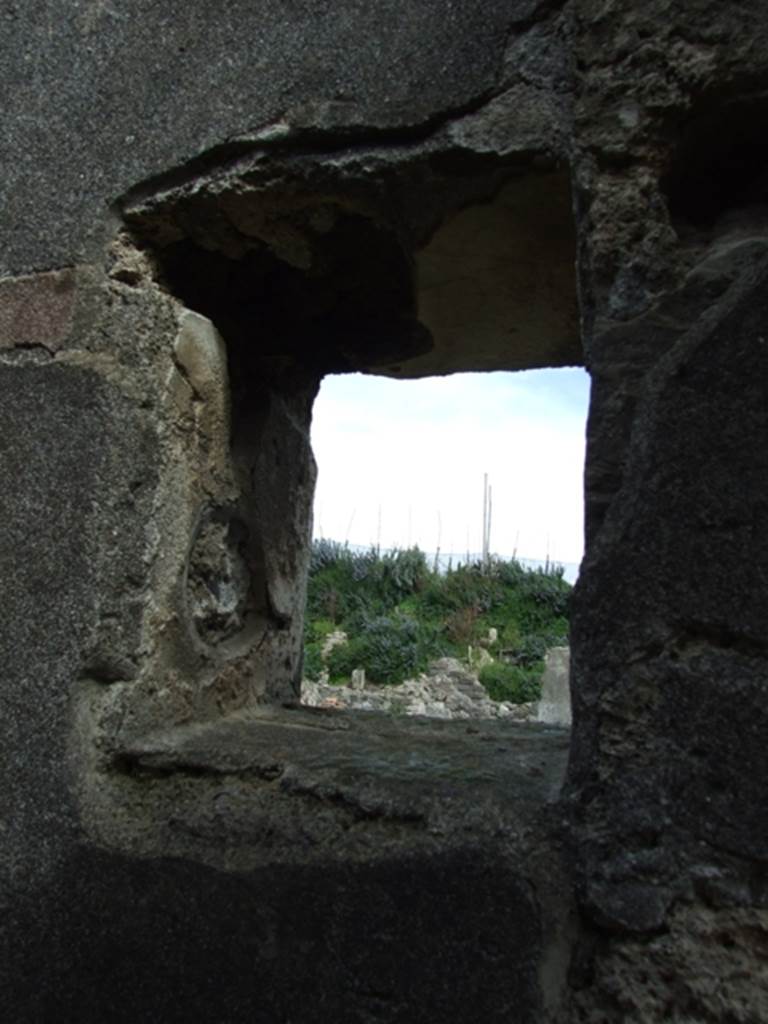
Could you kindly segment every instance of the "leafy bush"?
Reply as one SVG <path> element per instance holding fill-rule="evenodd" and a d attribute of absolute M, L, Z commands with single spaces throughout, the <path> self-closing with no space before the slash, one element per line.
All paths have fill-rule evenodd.
<path fill-rule="evenodd" d="M 310 563 L 310 584 L 308 593 L 307 614 L 310 619 L 325 618 L 338 625 L 352 617 L 358 621 L 391 611 L 400 601 L 421 589 L 430 574 L 424 554 L 417 548 L 395 551 L 381 556 L 375 548 L 362 552 L 354 552 L 346 546 L 325 540 L 314 541 Z"/>
<path fill-rule="evenodd" d="M 521 594 L 546 609 L 549 616 L 556 617 L 566 616 L 568 612 L 570 594 L 572 588 L 563 578 L 563 571 L 561 567 L 556 567 L 547 571 L 539 569 L 527 573 L 520 577 L 518 584 Z"/>
<path fill-rule="evenodd" d="M 472 642 L 477 627 L 478 613 L 475 607 L 470 606 L 458 609 L 450 613 L 445 622 L 445 631 L 450 640 L 457 645 L 465 646 Z"/>
<path fill-rule="evenodd" d="M 499 632 L 499 640 L 501 647 L 515 649 L 520 646 L 522 639 L 522 633 L 518 622 L 513 618 L 509 618 L 503 624 Z"/>
<path fill-rule="evenodd" d="M 529 634 L 521 638 L 512 655 L 512 661 L 515 666 L 529 667 L 543 660 L 549 645 L 548 638 L 539 634 Z"/>
<path fill-rule="evenodd" d="M 313 680 L 317 679 L 325 668 L 321 653 L 321 643 L 317 642 L 305 643 L 303 658 L 303 674 L 305 678 Z"/>
<path fill-rule="evenodd" d="M 509 661 L 516 665 L 528 667 L 542 661 L 550 648 L 567 643 L 568 639 L 568 623 L 565 619 L 552 622 L 548 630 L 539 632 L 529 632 L 521 635 L 517 643 L 509 645 L 506 652 Z"/>
<path fill-rule="evenodd" d="M 543 669 L 543 662 L 528 668 L 496 662 L 483 666 L 479 673 L 479 680 L 486 690 L 492 700 L 514 703 L 524 703 L 539 700 L 541 691 L 541 676 Z"/>
<path fill-rule="evenodd" d="M 416 547 L 407 549 L 399 550 L 383 557 L 382 562 L 385 575 L 389 577 L 393 589 L 402 597 L 420 591 L 430 574 L 425 555 Z"/>
<path fill-rule="evenodd" d="M 348 678 L 355 668 L 363 668 L 372 682 L 382 684 L 397 684 L 425 668 L 430 658 L 435 655 L 434 638 L 431 631 L 423 628 L 412 618 L 405 616 L 381 617 L 369 620 L 363 624 L 360 634 L 344 645 L 334 648 L 328 658 L 328 666 L 331 679 Z"/>
<path fill-rule="evenodd" d="M 336 629 L 336 625 L 331 619 L 305 619 L 305 629 L 304 634 L 306 643 L 316 643 L 319 645 Z"/>
<path fill-rule="evenodd" d="M 347 643 L 341 644 L 333 648 L 329 655 L 326 663 L 330 680 L 334 682 L 347 681 L 355 669 L 366 668 L 366 663 L 368 656 L 368 645 L 361 637 L 351 638 Z"/>
<path fill-rule="evenodd" d="M 322 538 L 313 541 L 310 554 L 310 565 L 309 572 L 311 577 L 316 575 L 321 570 L 334 565 L 345 558 L 349 551 L 348 547 L 337 542 Z"/>
<path fill-rule="evenodd" d="M 444 575 L 433 574 L 429 586 L 425 589 L 424 598 L 425 604 L 436 611 L 448 612 L 470 607 L 475 608 L 478 613 L 487 612 L 503 599 L 504 591 L 498 579 L 492 575 L 484 574 L 482 566 L 478 563 L 466 566 L 460 566 Z"/>
<path fill-rule="evenodd" d="M 348 645 L 334 649 L 327 664 L 333 679 L 348 678 L 354 668 L 363 667 L 373 682 L 396 683 L 424 668 L 430 659 L 448 655 L 464 657 L 468 646 L 481 642 L 491 628 L 498 630 L 499 646 L 518 673 L 512 673 L 518 684 L 539 670 L 546 648 L 565 642 L 568 632 L 568 600 L 571 589 L 558 568 L 529 570 L 515 560 L 461 565 L 442 573 L 431 570 L 423 553 L 415 547 L 381 555 L 375 548 L 355 552 L 345 545 L 321 539 L 313 544 L 307 602 L 305 635 L 307 670 L 317 671 L 317 653 L 309 648 L 314 644 L 320 645 L 331 630 L 342 627 L 351 639 Z"/>
<path fill-rule="evenodd" d="M 504 586 L 509 587 L 517 588 L 529 572 L 522 564 L 515 559 L 504 561 L 496 559 L 493 563 L 495 572 Z"/>

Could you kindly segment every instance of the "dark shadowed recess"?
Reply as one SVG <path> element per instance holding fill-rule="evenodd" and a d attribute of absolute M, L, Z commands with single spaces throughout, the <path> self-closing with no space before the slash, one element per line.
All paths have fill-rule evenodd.
<path fill-rule="evenodd" d="M 311 266 L 301 268 L 279 259 L 266 243 L 254 247 L 240 260 L 205 249 L 189 240 L 178 241 L 157 254 L 162 275 L 171 291 L 189 307 L 211 319 L 227 342 L 235 402 L 238 384 L 257 376 L 279 385 L 299 384 L 327 373 L 352 371 L 426 352 L 431 346 L 429 334 L 416 320 L 414 291 L 409 260 L 395 236 L 360 215 L 342 216 L 330 232 L 314 236 Z"/>
<path fill-rule="evenodd" d="M 459 1024 L 472 1019 L 498 1024 L 512 1020 L 532 1024 L 537 1015 L 536 962 L 541 943 L 536 908 L 528 890 L 497 850 L 460 852 L 440 858 L 401 857 L 377 866 L 329 865 L 316 872 L 273 866 L 268 872 L 218 873 L 188 860 L 128 858 L 84 848 L 64 863 L 68 885 L 46 893 L 44 906 L 21 901 L 13 908 L 1 950 L 6 968 L 0 1002 L 6 1009 L 23 1007 L 21 1021 L 192 1024 L 220 1024 L 249 1021 L 253 1024 L 355 1024 L 365 1021 Z"/>
<path fill-rule="evenodd" d="M 679 129 L 679 139 L 668 169 L 661 182 L 668 199 L 672 220 L 686 222 L 698 228 L 711 227 L 726 210 L 764 205 L 768 208 L 768 136 L 765 131 L 768 97 L 761 96 L 736 102 L 710 103 L 698 109 Z"/>

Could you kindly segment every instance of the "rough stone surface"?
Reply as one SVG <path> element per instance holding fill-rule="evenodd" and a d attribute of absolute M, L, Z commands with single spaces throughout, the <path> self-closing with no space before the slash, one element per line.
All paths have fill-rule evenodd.
<path fill-rule="evenodd" d="M 568 935 L 574 906 L 562 900 L 563 855 L 546 844 L 566 767 L 568 736 L 557 730 L 510 727 L 499 723 L 383 722 L 380 715 L 266 709 L 157 733 L 109 752 L 109 769 L 80 804 L 91 838 L 64 867 L 69 881 L 55 902 L 40 894 L 54 925 L 45 943 L 33 936 L 11 954 L 14 992 L 20 989 L 33 1014 L 84 1013 L 80 983 L 81 936 L 99 928 L 94 916 L 116 906 L 115 928 L 86 961 L 104 973 L 85 1005 L 93 1020 L 123 994 L 112 1010 L 115 1020 L 132 1020 L 137 1012 L 182 1021 L 193 1003 L 196 1020 L 238 1019 L 316 1021 L 320 1001 L 323 1015 L 352 1022 L 359 1019 L 464 1021 L 479 1009 L 488 1020 L 537 1021 L 546 1002 L 538 982 L 544 958 L 562 988 L 566 957 L 558 942 L 546 958 L 540 955 L 542 935 Z M 54 970 L 43 989 L 33 983 L 42 956 L 53 957 Z M 126 956 L 136 942 L 139 956 Z"/>
<path fill-rule="evenodd" d="M 5 273 L 68 265 L 85 252 L 96 256 L 109 228 L 105 207 L 134 184 L 188 165 L 207 152 L 236 154 L 263 139 L 282 139 L 296 132 L 335 137 L 359 133 L 408 136 L 455 111 L 479 105 L 499 81 L 506 40 L 515 23 L 535 16 L 537 5 L 527 1 L 483 3 L 481 18 L 475 5 L 426 0 L 403 15 L 397 1 L 326 3 L 237 0 L 214 14 L 206 0 L 193 0 L 181 9 L 155 0 L 142 0 L 130 15 L 103 0 L 84 0 L 75 4 L 46 0 L 33 8 L 13 1 L 5 12 L 1 80 L 9 104 L 1 167 L 6 198 L 0 223 L 3 252 L 0 266 Z M 50 233 L 37 230 L 41 220 L 52 226 Z"/>
<path fill-rule="evenodd" d="M 762 702 L 764 636 L 760 605 L 753 602 L 765 579 L 768 551 L 763 529 L 766 412 L 765 369 L 766 264 L 733 285 L 720 309 L 698 322 L 649 376 L 646 401 L 641 408 L 642 439 L 627 470 L 631 480 L 621 491 L 583 571 L 573 633 L 580 660 L 574 682 L 577 707 L 572 783 L 592 790 L 583 807 L 595 832 L 598 821 L 636 857 L 645 855 L 653 865 L 652 878 L 669 893 L 685 892 L 689 883 L 679 857 L 710 857 L 715 867 L 723 853 L 762 861 L 768 851 L 762 779 L 766 770 Z M 612 887 L 603 885 L 604 872 L 625 884 L 619 852 L 595 847 L 586 865 L 585 883 L 593 904 L 611 917 Z M 664 736 L 669 744 L 663 763 L 643 736 Z M 620 549 L 624 571 L 609 578 L 601 568 Z M 609 786 L 592 789 L 596 751 Z M 695 566 L 695 587 L 686 584 L 686 566 Z M 621 614 L 631 600 L 634 614 L 629 621 Z M 584 663 L 591 665 L 587 682 L 582 677 Z M 599 670 L 594 652 L 601 649 Z"/>
<path fill-rule="evenodd" d="M 2 891 L 7 914 L 12 891 L 35 885 L 51 871 L 78 828 L 67 776 L 69 706 L 78 683 L 78 651 L 97 612 L 98 577 L 93 567 L 100 557 L 98 517 L 109 529 L 108 510 L 93 508 L 99 476 L 105 472 L 110 446 L 119 444 L 114 427 L 123 413 L 122 429 L 141 445 L 141 432 L 132 427 L 130 414 L 100 376 L 87 370 L 48 363 L 0 369 L 0 456 L 2 460 L 2 543 L 0 550 L 5 608 L 0 636 L 3 665 L 2 710 L 0 717 L 0 748 L 5 785 L 0 796 L 2 828 Z"/>
<path fill-rule="evenodd" d="M 44 0 L 4 4 L 0 66 L 4 111 L 0 164 L 0 439 L 3 579 L 0 840 L 0 1017 L 32 1024 L 117 1021 L 303 1022 L 523 1021 L 564 1024 L 754 1023 L 766 1020 L 766 715 L 768 268 L 768 11 L 732 0 L 661 0 L 293 2 L 171 3 Z M 585 484 L 587 552 L 572 608 L 573 733 L 505 722 L 426 722 L 297 707 L 314 463 L 308 441 L 312 401 L 324 373 L 361 370 L 399 375 L 583 363 L 593 376 Z"/>
<path fill-rule="evenodd" d="M 67 338 L 72 328 L 73 309 L 76 292 L 75 274 L 70 269 L 0 281 L 0 348 L 37 349 L 50 352 L 58 349 Z"/>
<path fill-rule="evenodd" d="M 569 183 L 565 174 L 507 184 L 490 203 L 466 207 L 442 225 L 416 257 L 417 299 L 420 320 L 431 332 L 435 349 L 392 371 L 399 376 L 427 375 L 449 371 L 458 361 L 468 370 L 510 369 L 510 359 L 522 365 L 580 363 L 583 358 L 579 343 L 575 277 L 573 271 L 575 244 L 570 213 L 571 199 Z M 472 354 L 466 353 L 466 338 L 473 336 Z"/>
<path fill-rule="evenodd" d="M 490 719 L 494 718 L 523 721 L 536 716 L 536 704 L 513 704 L 508 702 L 491 700 L 475 674 L 459 661 L 452 658 L 442 658 L 432 663 L 427 672 L 421 673 L 417 679 L 407 680 L 397 685 L 377 686 L 365 681 L 364 686 L 356 685 L 354 674 L 349 686 L 332 684 L 322 678 L 316 681 L 304 680 L 302 684 L 302 702 L 309 707 L 347 708 L 399 715 L 422 716 L 447 720 Z M 551 724 L 570 724 L 570 722 L 552 722 Z"/>
<path fill-rule="evenodd" d="M 13 971 L 4 1004 L 30 1021 L 111 1021 L 128 1024 L 140 1019 L 182 1024 L 191 1017 L 200 1022 L 249 1021 L 264 1024 L 288 1020 L 309 1024 L 322 1018 L 352 1024 L 361 1020 L 461 1022 L 478 1013 L 495 1024 L 514 1019 L 527 1023 L 539 1019 L 536 975 L 539 936 L 535 906 L 516 875 L 499 869 L 494 850 L 440 858 L 411 856 L 374 868 L 349 864 L 315 869 L 312 873 L 277 867 L 248 873 L 209 869 L 191 860 L 140 859 L 82 847 L 60 866 L 69 881 L 65 889 L 40 891 L 46 909 L 28 903 L 14 921 L 21 939 L 3 949 L 5 970 Z M 86 947 L 79 936 L 92 937 Z"/>
<path fill-rule="evenodd" d="M 570 652 L 568 647 L 559 647 L 548 650 L 545 661 L 545 670 L 543 675 L 541 697 L 536 710 L 536 718 L 539 722 L 561 726 L 570 727 L 572 719 L 570 684 Z"/>

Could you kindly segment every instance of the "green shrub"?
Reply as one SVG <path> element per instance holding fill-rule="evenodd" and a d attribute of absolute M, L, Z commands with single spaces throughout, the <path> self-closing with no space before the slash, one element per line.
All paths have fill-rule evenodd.
<path fill-rule="evenodd" d="M 515 559 L 511 559 L 507 561 L 496 560 L 494 563 L 495 570 L 500 580 L 505 587 L 509 587 L 516 588 L 520 586 L 521 582 L 530 571 L 526 569 L 522 564 Z"/>
<path fill-rule="evenodd" d="M 454 644 L 464 647 L 471 643 L 475 637 L 478 615 L 476 607 L 469 606 L 452 612 L 447 616 L 445 623 L 445 630 L 448 637 Z"/>
<path fill-rule="evenodd" d="M 305 644 L 303 656 L 303 677 L 312 680 L 316 680 L 321 674 L 324 669 L 324 665 L 321 653 L 321 642 L 310 642 Z"/>
<path fill-rule="evenodd" d="M 367 676 L 372 682 L 380 684 L 396 684 L 424 669 L 431 657 L 437 656 L 436 639 L 433 631 L 422 627 L 412 618 L 404 616 L 380 616 L 364 622 L 358 635 L 345 644 L 333 649 L 329 656 L 328 667 L 331 679 L 336 680 L 349 677 L 355 668 L 364 668 Z"/>
<path fill-rule="evenodd" d="M 563 572 L 562 567 L 555 567 L 548 570 L 536 570 L 525 573 L 519 580 L 519 585 L 522 596 L 528 598 L 538 605 L 543 606 L 549 617 L 557 617 L 566 616 L 568 612 L 571 587 L 563 578 Z"/>
<path fill-rule="evenodd" d="M 326 664 L 331 682 L 347 681 L 355 669 L 367 667 L 366 662 L 368 658 L 368 646 L 362 638 L 357 637 L 351 639 L 346 643 L 335 646 L 329 654 Z"/>
<path fill-rule="evenodd" d="M 513 665 L 524 667 L 530 667 L 543 660 L 549 645 L 548 637 L 537 634 L 528 634 L 522 637 L 512 654 Z"/>
<path fill-rule="evenodd" d="M 495 576 L 485 574 L 480 563 L 465 566 L 460 566 L 443 575 L 433 574 L 424 593 L 424 603 L 436 611 L 447 612 L 456 611 L 469 607 L 475 608 L 478 614 L 489 611 L 503 599 L 504 592 L 499 580 Z"/>
<path fill-rule="evenodd" d="M 517 644 L 510 645 L 507 651 L 510 660 L 513 664 L 524 667 L 529 667 L 542 662 L 549 648 L 567 643 L 568 637 L 568 625 L 566 620 L 554 620 L 547 631 L 539 632 L 528 632 L 521 636 Z"/>
<path fill-rule="evenodd" d="M 519 646 L 522 640 L 522 635 L 519 624 L 514 618 L 509 618 L 502 626 L 499 631 L 499 641 L 502 648 L 515 648 Z"/>
<path fill-rule="evenodd" d="M 430 574 L 425 555 L 416 547 L 400 550 L 385 556 L 381 559 L 384 577 L 388 579 L 392 590 L 402 597 L 418 592 L 425 584 Z"/>
<path fill-rule="evenodd" d="M 354 552 L 346 546 L 325 540 L 314 541 L 310 563 L 307 614 L 311 619 L 328 618 L 337 625 L 353 619 L 357 622 L 391 612 L 401 600 L 419 591 L 425 584 L 430 574 L 424 554 L 416 547 L 380 555 L 375 548 L 362 552 Z"/>
<path fill-rule="evenodd" d="M 333 566 L 346 558 L 349 554 L 348 547 L 337 542 L 323 538 L 313 541 L 310 554 L 310 567 L 309 571 L 311 576 L 316 575 L 320 570 Z"/>
<path fill-rule="evenodd" d="M 515 676 L 519 682 L 537 672 L 547 648 L 567 641 L 569 585 L 562 577 L 562 569 L 530 570 L 514 560 L 456 566 L 444 573 L 432 572 L 423 553 L 414 547 L 381 555 L 374 547 L 359 553 L 342 544 L 324 540 L 313 543 L 309 579 L 305 635 L 307 665 L 312 669 L 316 666 L 316 652 L 308 648 L 321 643 L 332 629 L 343 628 L 350 638 L 348 646 L 336 648 L 328 665 L 333 679 L 348 678 L 353 668 L 363 667 L 373 682 L 398 682 L 424 668 L 431 659 L 447 655 L 465 657 L 468 643 L 474 645 L 493 627 L 498 631 L 499 646 L 523 674 Z"/>
<path fill-rule="evenodd" d="M 410 617 L 386 617 L 382 616 L 371 620 L 363 626 L 362 638 L 368 646 L 368 654 L 365 668 L 372 681 L 384 684 L 401 682 L 426 666 L 427 657 L 423 646 L 418 623 Z"/>
<path fill-rule="evenodd" d="M 541 692 L 541 677 L 543 669 L 543 662 L 527 668 L 516 665 L 494 662 L 483 667 L 479 674 L 479 680 L 492 700 L 514 703 L 525 703 L 538 700 Z"/>
<path fill-rule="evenodd" d="M 305 619 L 305 643 L 321 643 L 336 629 L 336 625 L 331 619 Z"/>

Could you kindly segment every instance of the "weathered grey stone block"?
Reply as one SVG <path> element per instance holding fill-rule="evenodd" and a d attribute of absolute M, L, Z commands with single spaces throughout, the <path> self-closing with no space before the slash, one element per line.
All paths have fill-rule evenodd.
<path fill-rule="evenodd" d="M 566 727 L 570 727 L 572 718 L 571 709 L 570 680 L 570 651 L 568 647 L 557 647 L 547 651 L 544 674 L 542 680 L 542 691 L 536 714 L 537 720 L 542 723 Z"/>

